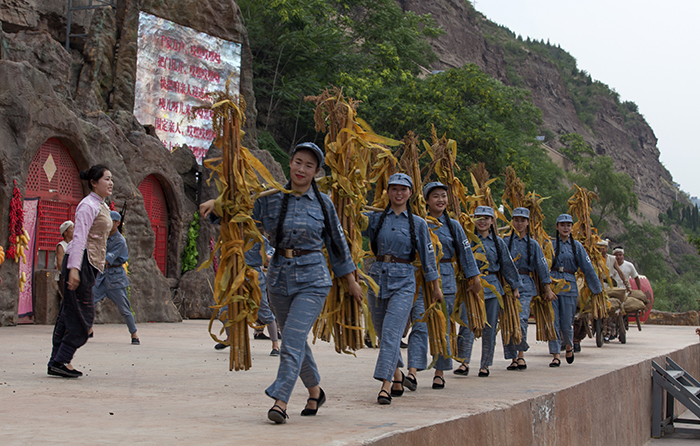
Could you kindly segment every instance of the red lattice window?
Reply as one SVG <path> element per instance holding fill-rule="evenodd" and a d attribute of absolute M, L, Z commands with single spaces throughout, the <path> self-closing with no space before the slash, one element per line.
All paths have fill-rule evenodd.
<path fill-rule="evenodd" d="M 144 199 L 144 204 L 155 235 L 155 245 L 153 255 L 162 273 L 166 274 L 168 227 L 168 214 L 166 200 L 161 185 L 153 175 L 149 175 L 140 184 L 139 189 Z"/>
<path fill-rule="evenodd" d="M 39 148 L 30 165 L 26 183 L 25 198 L 39 198 L 38 232 L 37 251 L 46 251 L 46 256 L 55 250 L 56 245 L 62 240 L 59 231 L 60 224 L 64 221 L 73 219 L 77 205 L 83 197 L 79 172 L 75 163 L 64 146 L 56 139 L 52 138 L 48 140 Z M 46 265 L 50 262 L 46 259 L 42 264 Z"/>

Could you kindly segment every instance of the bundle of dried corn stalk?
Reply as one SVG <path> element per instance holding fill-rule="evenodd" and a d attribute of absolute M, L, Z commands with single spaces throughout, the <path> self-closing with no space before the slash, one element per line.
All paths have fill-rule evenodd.
<path fill-rule="evenodd" d="M 316 102 L 315 122 L 317 132 L 327 132 L 325 139 L 326 162 L 332 173 L 318 182 L 320 189 L 329 194 L 335 206 L 349 246 L 354 264 L 358 265 L 370 254 L 362 248 L 362 230 L 366 229 L 368 219 L 363 213 L 366 205 L 372 154 L 386 149 L 379 144 L 398 146 L 399 142 L 377 135 L 356 114 L 357 102 L 343 97 L 342 90 L 335 88 L 314 97 L 307 97 L 306 100 Z M 376 336 L 372 325 L 366 297 L 368 284 L 378 293 L 378 285 L 359 268 L 356 273 L 362 276 L 366 281 L 360 281 L 365 296 L 361 305 L 348 294 L 347 284 L 335 276 L 323 310 L 313 328 L 314 337 L 329 342 L 332 335 L 337 353 L 350 353 L 364 347 L 362 332 L 363 313 L 365 326 L 372 338 Z"/>
<path fill-rule="evenodd" d="M 422 289 L 424 312 L 423 318 L 419 321 L 427 324 L 429 340 L 430 354 L 435 357 L 440 354 L 447 358 L 452 355 L 448 352 L 447 335 L 447 310 L 444 300 L 437 302 L 433 302 L 433 287 L 425 280 L 424 271 L 420 266 L 421 262 L 418 256 L 413 264 L 417 267 L 415 275 L 416 283 L 416 298 Z M 440 222 L 428 216 L 426 209 L 426 202 L 422 194 L 423 184 L 420 166 L 420 160 L 425 154 L 418 154 L 418 139 L 412 131 L 403 139 L 403 152 L 399 162 L 401 168 L 413 179 L 413 197 L 409 211 L 440 227 Z M 435 254 L 439 269 L 439 261 L 442 256 L 442 247 L 438 237 L 434 232 L 430 230 L 431 241 L 435 249 Z"/>
<path fill-rule="evenodd" d="M 588 255 L 598 276 L 603 277 L 607 267 L 605 261 L 600 254 L 596 245 L 600 238 L 592 224 L 590 213 L 593 201 L 598 199 L 598 195 L 593 192 L 574 184 L 575 193 L 568 201 L 569 213 L 577 219 L 573 226 L 571 236 L 582 244 Z M 601 319 L 607 317 L 609 306 L 605 291 L 593 295 L 587 282 L 583 280 L 584 285 L 579 290 L 579 308 L 586 308 L 590 303 L 590 311 L 594 319 Z M 583 273 L 579 270 L 576 278 L 584 278 Z"/>
<path fill-rule="evenodd" d="M 216 303 L 212 308 L 216 310 L 209 323 L 209 332 L 215 341 L 230 344 L 229 370 L 246 370 L 252 366 L 248 330 L 248 326 L 254 327 L 261 296 L 257 272 L 245 264 L 244 253 L 256 243 L 264 241 L 251 216 L 255 197 L 264 189 L 258 179 L 259 175 L 277 189 L 282 189 L 267 170 L 241 143 L 245 104 L 242 98 L 230 94 L 228 81 L 225 90 L 213 94 L 213 126 L 217 136 L 215 144 L 222 149 L 222 158 L 209 160 L 204 164 L 218 174 L 216 182 L 220 194 L 215 203 L 216 213 L 222 217 L 220 236 L 210 257 L 199 269 L 206 268 L 211 264 L 215 252 L 220 250 L 220 258 L 215 280 L 214 295 Z M 224 324 L 219 335 L 227 328 L 230 332 L 230 341 L 221 340 L 212 331 L 213 321 L 218 318 Z"/>
<path fill-rule="evenodd" d="M 434 172 L 442 183 L 448 186 L 448 192 L 449 209 L 452 213 L 453 218 L 459 221 L 469 241 L 480 245 L 480 240 L 474 233 L 474 222 L 468 212 L 462 212 L 461 208 L 468 209 L 470 204 L 478 199 L 474 196 L 470 196 L 462 182 L 454 175 L 455 171 L 459 171 L 459 167 L 456 163 L 457 146 L 455 141 L 444 137 L 438 138 L 435 127 L 431 126 L 432 146 L 424 139 L 423 144 L 431 158 L 427 178 Z M 462 326 L 468 326 L 477 338 L 481 336 L 486 320 L 485 302 L 482 295 L 468 290 L 474 280 L 481 280 L 477 277 L 473 278 L 465 277 L 458 255 L 455 255 L 455 275 L 457 286 L 457 291 L 450 324 L 456 323 Z M 450 332 L 453 357 L 458 358 L 457 333 L 453 324 Z M 462 314 L 462 303 L 465 307 L 466 314 Z M 466 316 L 467 322 L 463 321 Z"/>

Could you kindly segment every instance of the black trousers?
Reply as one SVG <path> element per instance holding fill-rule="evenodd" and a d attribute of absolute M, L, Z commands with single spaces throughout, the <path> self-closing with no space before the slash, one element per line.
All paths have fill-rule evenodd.
<path fill-rule="evenodd" d="M 70 363 L 77 349 L 87 342 L 89 329 L 93 324 L 95 314 L 93 296 L 93 288 L 98 271 L 89 263 L 87 250 L 84 250 L 80 273 L 80 283 L 76 290 L 68 289 L 67 284 L 69 275 L 67 269 L 68 255 L 64 256 L 61 268 L 61 273 L 64 279 L 63 296 L 53 335 L 53 348 L 49 364 L 56 363 Z"/>

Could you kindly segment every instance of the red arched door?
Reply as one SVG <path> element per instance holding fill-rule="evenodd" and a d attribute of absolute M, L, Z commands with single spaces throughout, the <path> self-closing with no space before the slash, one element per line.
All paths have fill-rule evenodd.
<path fill-rule="evenodd" d="M 34 156 L 29 168 L 26 184 L 25 199 L 39 198 L 36 237 L 37 262 L 35 266 L 40 269 L 52 269 L 54 265 L 55 246 L 62 240 L 59 230 L 61 223 L 67 220 L 73 220 L 76 208 L 83 197 L 79 172 L 75 163 L 64 146 L 57 139 L 51 138 L 42 145 Z"/>
<path fill-rule="evenodd" d="M 161 272 L 165 275 L 166 273 L 168 226 L 168 214 L 165 197 L 161 186 L 157 179 L 152 175 L 148 175 L 140 184 L 139 189 L 144 199 L 144 204 L 148 214 L 151 225 L 155 235 L 155 246 L 153 255 Z"/>

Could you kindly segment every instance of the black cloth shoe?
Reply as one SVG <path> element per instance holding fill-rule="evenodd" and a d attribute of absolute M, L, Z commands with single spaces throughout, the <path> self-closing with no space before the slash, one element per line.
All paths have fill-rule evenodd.
<path fill-rule="evenodd" d="M 417 388 L 417 380 L 415 376 L 411 373 L 408 373 L 410 374 L 406 375 L 403 383 L 405 387 L 414 392 Z"/>
<path fill-rule="evenodd" d="M 254 335 L 254 339 L 259 340 L 269 340 L 270 338 L 262 332 L 256 332 Z"/>
<path fill-rule="evenodd" d="M 467 376 L 469 373 L 469 368 L 467 364 L 462 363 L 459 367 L 453 371 L 454 374 L 462 376 Z"/>
<path fill-rule="evenodd" d="M 409 346 L 407 345 L 409 344 L 405 343 L 402 339 L 400 343 L 400 348 L 405 349 Z"/>
<path fill-rule="evenodd" d="M 486 371 L 479 370 L 478 376 L 481 377 L 488 377 L 490 373 L 489 369 L 482 369 Z"/>
<path fill-rule="evenodd" d="M 140 341 L 139 338 L 131 338 L 131 344 L 134 345 L 140 345 Z"/>
<path fill-rule="evenodd" d="M 443 377 L 441 376 L 434 376 L 432 386 L 433 389 L 443 389 L 445 386 L 445 381 Z M 439 379 L 439 382 L 436 382 L 436 379 Z"/>
<path fill-rule="evenodd" d="M 401 378 L 400 380 L 392 381 L 392 385 L 390 393 L 391 393 L 391 396 L 402 396 L 404 392 L 404 384 L 405 376 L 402 371 L 401 374 Z M 400 384 L 401 386 L 402 387 L 398 390 L 393 389 L 393 384 Z"/>
<path fill-rule="evenodd" d="M 566 361 L 568 364 L 572 364 L 573 363 L 575 358 L 574 351 L 572 350 L 570 351 L 565 352 L 568 353 L 566 354 L 571 353 L 571 356 L 567 356 L 565 357 Z"/>
<path fill-rule="evenodd" d="M 214 348 L 217 350 L 222 350 L 228 347 L 230 347 L 229 346 L 223 343 L 217 343 Z"/>
<path fill-rule="evenodd" d="M 276 424 L 284 424 L 289 417 L 287 414 L 286 410 L 275 404 L 268 412 L 268 418 Z"/>
<path fill-rule="evenodd" d="M 390 394 L 385 390 L 382 389 L 379 393 L 377 398 L 377 402 L 381 405 L 387 405 L 391 404 L 392 398 Z"/>
<path fill-rule="evenodd" d="M 53 363 L 48 366 L 47 374 L 54 376 L 58 376 L 66 378 L 75 378 L 79 377 L 83 375 L 80 371 L 74 369 L 72 370 L 67 368 L 65 364 Z"/>
<path fill-rule="evenodd" d="M 277 349 L 275 349 L 273 348 L 270 354 L 270 356 L 274 356 L 275 357 L 280 356 L 280 351 Z"/>
<path fill-rule="evenodd" d="M 573 345 L 574 352 L 577 352 L 575 353 L 581 352 L 581 346 L 580 342 L 575 342 Z"/>
<path fill-rule="evenodd" d="M 320 393 L 319 398 L 308 398 L 306 402 L 316 402 L 316 409 L 312 409 L 306 408 L 301 411 L 301 416 L 315 416 L 319 408 L 325 403 L 326 399 L 325 393 L 324 393 L 323 389 L 320 389 Z"/>

